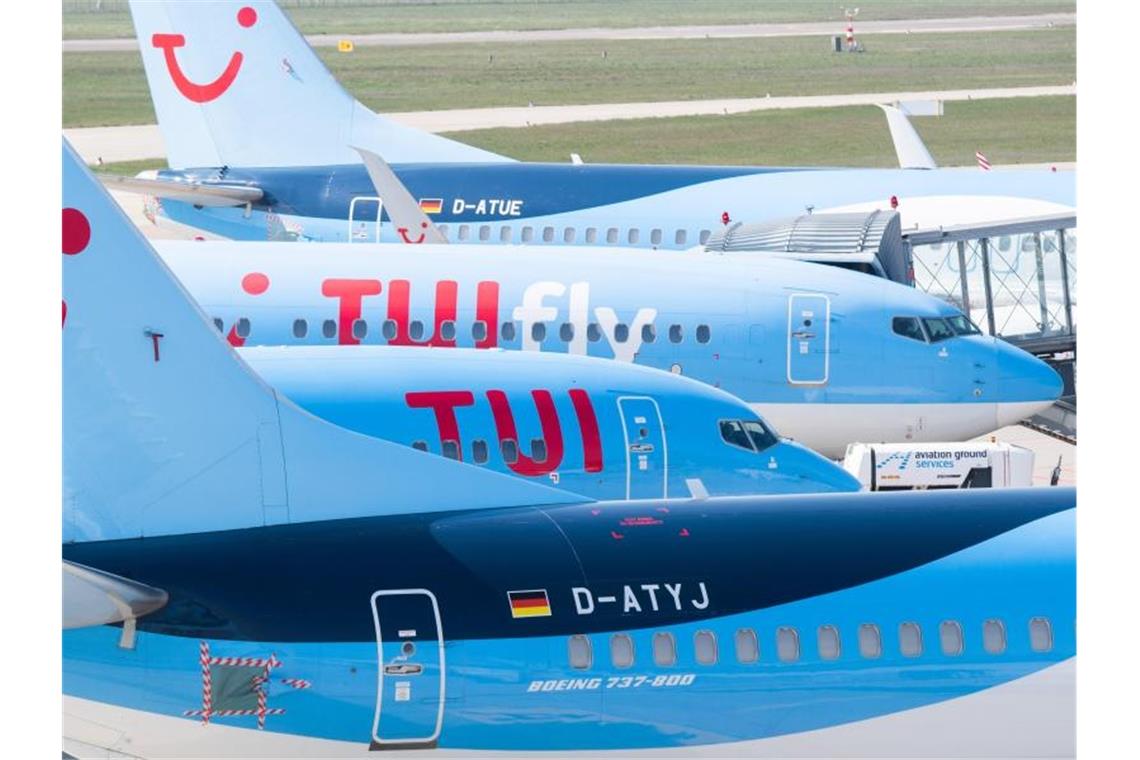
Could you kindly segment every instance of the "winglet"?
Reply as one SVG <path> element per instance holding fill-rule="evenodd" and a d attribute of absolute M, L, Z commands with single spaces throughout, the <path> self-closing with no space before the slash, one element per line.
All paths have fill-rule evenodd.
<path fill-rule="evenodd" d="M 364 148 L 352 146 L 360 155 L 376 190 L 390 219 L 405 243 L 415 244 L 424 243 L 448 243 L 447 239 L 422 210 L 417 200 L 413 197 L 384 160 L 376 153 Z"/>
<path fill-rule="evenodd" d="M 895 107 L 886 105 L 879 105 L 886 117 L 898 159 L 900 168 L 909 169 L 937 169 L 937 164 L 905 114 Z"/>

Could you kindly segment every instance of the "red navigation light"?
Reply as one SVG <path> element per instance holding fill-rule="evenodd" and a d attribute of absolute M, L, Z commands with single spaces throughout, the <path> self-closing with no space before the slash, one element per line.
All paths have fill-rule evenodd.
<path fill-rule="evenodd" d="M 727 225 L 731 222 L 730 214 L 726 211 L 723 211 L 721 217 L 722 224 Z"/>
<path fill-rule="evenodd" d="M 892 209 L 897 209 L 899 203 L 898 199 L 896 195 L 892 195 L 890 198 L 890 205 Z"/>

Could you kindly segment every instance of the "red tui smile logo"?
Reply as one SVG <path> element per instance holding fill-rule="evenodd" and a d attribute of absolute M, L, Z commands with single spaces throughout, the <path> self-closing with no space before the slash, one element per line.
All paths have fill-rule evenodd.
<path fill-rule="evenodd" d="M 198 103 L 210 102 L 225 93 L 236 79 L 243 61 L 243 55 L 240 51 L 234 52 L 222 73 L 214 80 L 205 84 L 199 84 L 190 80 L 182 70 L 176 56 L 176 49 L 187 44 L 183 34 L 153 34 L 152 39 L 152 46 L 162 50 L 167 68 L 173 82 L 180 93 L 189 100 Z M 256 10 L 246 5 L 237 12 L 237 23 L 247 29 L 257 22 Z"/>

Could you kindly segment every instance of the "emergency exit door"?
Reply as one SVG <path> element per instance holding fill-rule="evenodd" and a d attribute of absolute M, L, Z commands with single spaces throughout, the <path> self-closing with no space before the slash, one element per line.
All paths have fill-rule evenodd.
<path fill-rule="evenodd" d="M 789 296 L 788 309 L 787 376 L 790 384 L 824 385 L 828 382 L 830 338 L 830 304 L 828 296 L 813 294 L 794 294 Z"/>
<path fill-rule="evenodd" d="M 348 242 L 357 243 L 374 243 L 380 241 L 380 224 L 382 205 L 381 198 L 374 196 L 357 196 L 352 199 L 350 203 L 348 225 Z"/>
<path fill-rule="evenodd" d="M 667 453 L 664 427 L 656 401 L 647 397 L 623 397 L 618 400 L 619 410 L 624 425 L 627 465 L 627 499 L 665 498 L 667 494 Z"/>
<path fill-rule="evenodd" d="M 435 596 L 425 589 L 380 590 L 373 594 L 371 601 L 378 646 L 378 696 L 372 736 L 372 749 L 429 748 L 436 745 L 442 726 L 445 690 L 445 659 L 439 609 Z"/>

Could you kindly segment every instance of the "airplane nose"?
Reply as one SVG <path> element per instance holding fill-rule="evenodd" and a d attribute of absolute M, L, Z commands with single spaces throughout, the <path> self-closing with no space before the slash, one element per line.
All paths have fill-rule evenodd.
<path fill-rule="evenodd" d="M 780 468 L 786 472 L 795 472 L 804 482 L 806 492 L 853 492 L 861 490 L 861 484 L 857 479 L 840 466 L 807 447 L 791 441 L 784 440 L 774 448 L 773 453 L 780 463 Z"/>
<path fill-rule="evenodd" d="M 996 338 L 997 362 L 999 373 L 999 396 L 997 408 L 997 422 L 999 427 L 1016 423 L 1051 406 L 1063 393 L 1063 381 L 1059 374 L 1045 362 L 1002 340 Z"/>

